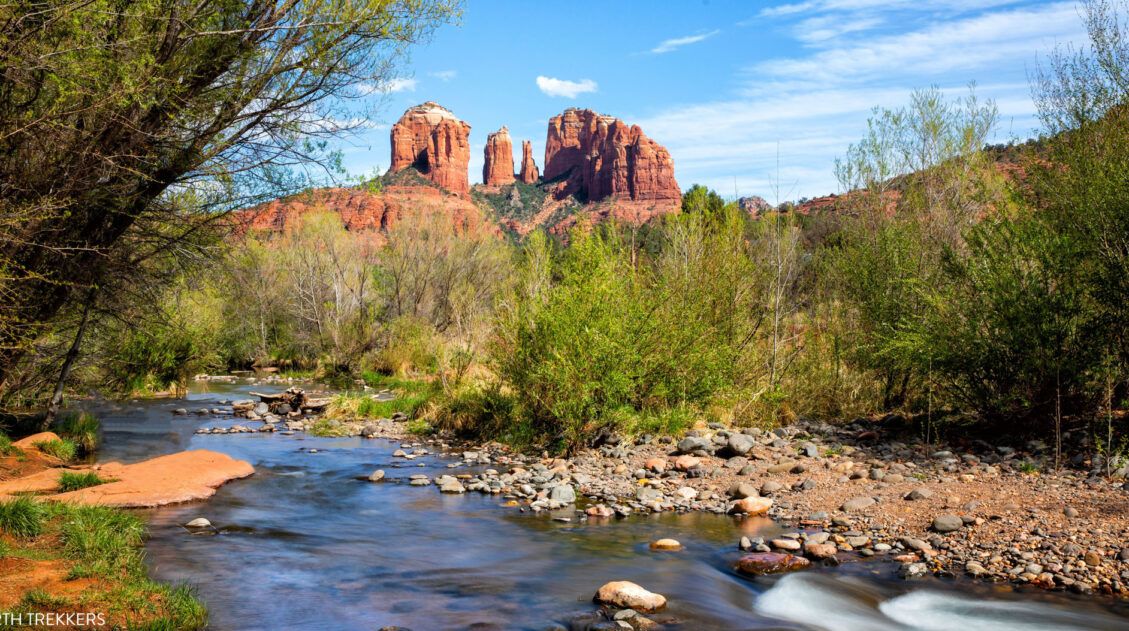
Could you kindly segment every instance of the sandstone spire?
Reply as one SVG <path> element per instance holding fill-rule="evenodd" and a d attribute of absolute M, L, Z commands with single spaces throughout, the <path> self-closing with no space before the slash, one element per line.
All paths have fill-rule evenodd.
<path fill-rule="evenodd" d="M 488 135 L 484 150 L 483 183 L 488 186 L 496 186 L 514 183 L 515 178 L 512 142 L 507 128 L 503 126 L 500 130 Z"/>
<path fill-rule="evenodd" d="M 519 179 L 524 183 L 529 184 L 535 184 L 539 179 L 539 171 L 532 154 L 532 146 L 530 140 L 525 140 L 522 145 L 523 155 Z"/>

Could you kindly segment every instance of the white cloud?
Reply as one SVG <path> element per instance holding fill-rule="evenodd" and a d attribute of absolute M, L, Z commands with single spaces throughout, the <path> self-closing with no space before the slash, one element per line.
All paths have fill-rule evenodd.
<path fill-rule="evenodd" d="M 575 98 L 579 95 L 585 93 L 593 93 L 597 91 L 598 87 L 597 83 L 589 79 L 585 79 L 578 81 L 565 80 L 543 76 L 536 77 L 536 83 L 539 89 L 548 96 L 555 97 Z"/>
<path fill-rule="evenodd" d="M 674 106 L 638 122 L 648 135 L 671 150 L 680 184 L 704 183 L 725 195 L 733 195 L 735 185 L 741 195 L 759 194 L 772 201 L 774 184 L 778 182 L 782 197 L 814 196 L 835 192 L 838 187 L 833 175 L 833 161 L 862 136 L 872 106 L 897 107 L 906 102 L 912 90 L 937 84 L 952 98 L 965 94 L 967 81 L 979 79 L 978 96 L 996 100 L 1001 118 L 995 141 L 1029 137 L 1037 125 L 1025 74 L 1038 55 L 1061 43 L 1086 41 L 1074 2 L 1060 2 L 1024 7 L 1007 7 L 940 18 L 933 12 L 937 6 L 1005 5 L 1003 0 L 926 2 L 924 8 L 885 20 L 898 29 L 849 24 L 850 19 L 866 20 L 870 14 L 853 13 L 837 25 L 832 21 L 808 24 L 837 31 L 830 39 L 803 38 L 799 28 L 791 36 L 813 48 L 793 48 L 790 55 L 756 63 L 737 74 L 732 97 Z M 878 0 L 826 0 L 792 5 L 794 14 L 832 5 L 878 6 Z M 821 16 L 817 14 L 791 18 L 790 27 Z M 777 145 L 781 156 L 777 173 Z"/>
<path fill-rule="evenodd" d="M 649 52 L 656 54 L 661 54 L 674 51 L 681 47 L 701 42 L 718 34 L 721 30 L 716 30 L 705 33 L 669 39 L 663 41 Z"/>
<path fill-rule="evenodd" d="M 430 76 L 437 78 L 445 82 L 449 81 L 453 79 L 457 76 L 457 70 L 442 70 L 429 73 Z"/>
<path fill-rule="evenodd" d="M 417 80 L 413 78 L 398 78 L 387 81 L 379 87 L 380 91 L 387 93 L 414 92 L 417 86 Z"/>

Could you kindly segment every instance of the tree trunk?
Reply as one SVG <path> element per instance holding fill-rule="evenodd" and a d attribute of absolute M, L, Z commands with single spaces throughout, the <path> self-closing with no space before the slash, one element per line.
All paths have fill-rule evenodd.
<path fill-rule="evenodd" d="M 41 425 L 40 431 L 46 431 L 55 420 L 62 404 L 64 388 L 74 363 L 79 353 L 86 328 L 88 324 L 90 313 L 96 294 L 95 287 L 88 290 L 79 326 L 71 345 L 66 354 L 44 419 Z"/>

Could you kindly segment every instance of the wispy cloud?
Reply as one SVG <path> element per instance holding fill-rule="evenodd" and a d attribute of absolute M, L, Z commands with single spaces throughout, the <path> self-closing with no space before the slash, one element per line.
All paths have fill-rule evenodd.
<path fill-rule="evenodd" d="M 720 33 L 720 30 L 714 30 L 710 32 L 664 40 L 658 45 L 649 51 L 654 54 L 662 54 L 674 51 L 685 46 L 701 42 L 714 36 Z"/>
<path fill-rule="evenodd" d="M 539 89 L 546 95 L 553 97 L 575 98 L 579 95 L 585 93 L 593 93 L 598 90 L 598 86 L 595 81 L 588 79 L 577 81 L 566 80 L 543 76 L 536 77 L 536 83 Z"/>
<path fill-rule="evenodd" d="M 440 71 L 436 71 L 429 73 L 429 75 L 440 80 L 445 82 L 449 81 L 453 79 L 457 76 L 457 70 L 442 70 Z"/>
<path fill-rule="evenodd" d="M 387 93 L 414 92 L 417 86 L 417 80 L 413 78 L 395 78 L 379 86 L 379 90 Z"/>
<path fill-rule="evenodd" d="M 1058 2 L 1016 7 L 1003 0 L 955 0 L 912 3 L 893 0 L 880 4 L 905 6 L 903 12 L 875 26 L 865 22 L 884 14 L 855 11 L 827 21 L 817 12 L 831 6 L 875 7 L 879 0 L 822 0 L 785 5 L 792 16 L 785 22 L 795 40 L 804 45 L 778 57 L 746 66 L 735 78 L 732 97 L 673 106 L 637 122 L 657 141 L 670 148 L 681 184 L 704 183 L 724 194 L 759 194 L 775 202 L 774 191 L 779 185 L 781 196 L 812 196 L 836 191 L 832 161 L 862 136 L 872 106 L 896 107 L 906 102 L 911 90 L 937 84 L 953 98 L 964 94 L 968 80 L 986 80 L 976 90 L 981 97 L 996 99 L 1001 118 L 998 140 L 1029 136 L 1037 125 L 1025 71 L 1040 53 L 1060 43 L 1086 41 L 1074 2 Z M 827 36 L 804 34 L 805 25 L 828 30 Z M 937 13 L 942 3 L 955 13 Z M 997 8 L 973 10 L 973 5 Z M 773 7 L 780 16 L 783 7 Z"/>

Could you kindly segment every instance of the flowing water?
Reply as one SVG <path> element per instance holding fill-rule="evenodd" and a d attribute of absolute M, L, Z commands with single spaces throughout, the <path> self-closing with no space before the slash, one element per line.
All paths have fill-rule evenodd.
<path fill-rule="evenodd" d="M 930 580 L 907 583 L 893 578 L 894 563 L 867 561 L 755 581 L 737 576 L 729 568 L 738 555 L 734 543 L 760 525 L 704 514 L 640 516 L 613 522 L 564 522 L 503 507 L 498 496 L 440 494 L 435 487 L 408 487 L 408 475 L 449 473 L 448 460 L 435 455 L 408 462 L 390 457 L 398 445 L 388 441 L 272 434 L 194 435 L 196 427 L 222 425 L 226 420 L 207 416 L 172 416 L 174 407 L 215 407 L 221 399 L 246 398 L 251 386 L 212 386 L 210 392 L 193 392 L 187 401 L 147 401 L 95 407 L 106 433 L 99 460 L 131 462 L 184 449 L 207 448 L 253 463 L 256 475 L 224 485 L 211 501 L 148 511 L 152 533 L 146 555 L 154 578 L 192 583 L 210 610 L 213 628 L 222 630 L 287 629 L 361 630 L 396 625 L 420 631 L 435 629 L 545 629 L 577 612 L 592 611 L 591 596 L 607 580 L 631 580 L 669 597 L 668 608 L 660 618 L 679 620 L 681 629 L 983 630 L 1129 629 L 1129 609 L 1111 602 L 1031 592 L 1020 593 L 964 582 Z M 221 530 L 214 536 L 193 535 L 179 525 L 203 515 Z M 647 543 L 659 537 L 676 537 L 686 548 L 678 553 L 650 553 Z M 380 467 L 390 480 L 377 484 L 357 480 Z"/>

